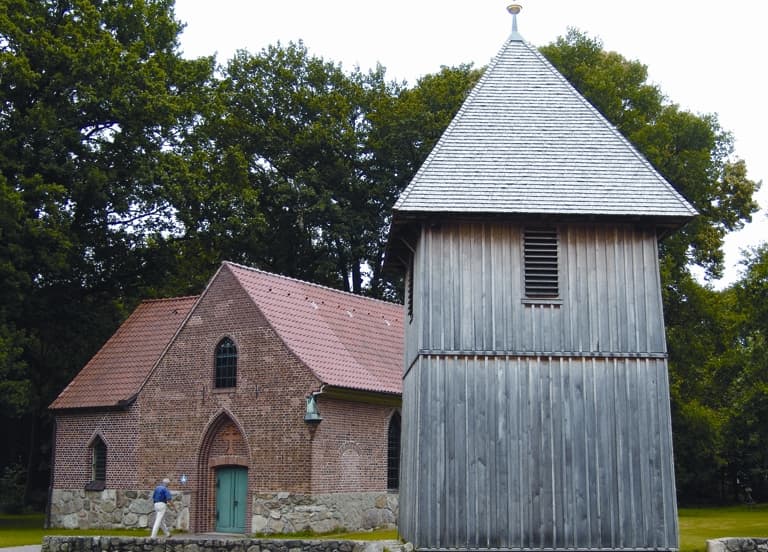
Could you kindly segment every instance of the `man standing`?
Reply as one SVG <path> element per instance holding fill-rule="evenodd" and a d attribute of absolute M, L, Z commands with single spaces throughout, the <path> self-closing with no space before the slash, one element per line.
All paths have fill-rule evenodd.
<path fill-rule="evenodd" d="M 169 478 L 165 478 L 160 485 L 155 488 L 153 495 L 154 508 L 156 515 L 151 534 L 151 538 L 155 538 L 161 525 L 166 538 L 170 536 L 170 531 L 164 519 L 168 507 L 175 509 L 172 502 L 172 495 L 168 488 L 170 482 Z"/>

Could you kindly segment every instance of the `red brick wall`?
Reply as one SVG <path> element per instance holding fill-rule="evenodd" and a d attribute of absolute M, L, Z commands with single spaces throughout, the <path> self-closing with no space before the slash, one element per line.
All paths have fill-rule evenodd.
<path fill-rule="evenodd" d="M 137 437 L 138 414 L 135 406 L 127 411 L 57 415 L 56 420 L 55 449 L 55 463 L 53 473 L 53 487 L 57 489 L 83 489 L 87 483 L 91 481 L 91 452 L 90 445 L 94 436 L 99 435 L 107 446 L 106 488 L 137 488 Z"/>
<path fill-rule="evenodd" d="M 317 427 L 312 445 L 313 460 L 312 471 L 312 493 L 370 491 L 387 491 L 387 441 L 389 420 L 395 409 L 391 407 L 330 399 L 325 399 L 320 394 L 317 398 L 319 412 L 324 419 Z"/>

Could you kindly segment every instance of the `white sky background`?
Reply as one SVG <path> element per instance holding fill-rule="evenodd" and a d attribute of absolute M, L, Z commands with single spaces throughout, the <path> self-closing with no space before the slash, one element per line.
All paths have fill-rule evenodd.
<path fill-rule="evenodd" d="M 759 0 L 670 0 L 654 3 L 619 0 L 522 0 L 523 10 L 518 17 L 518 29 L 525 39 L 536 46 L 548 44 L 574 27 L 602 40 L 604 48 L 649 66 L 649 81 L 658 85 L 670 100 L 695 113 L 716 113 L 723 128 L 735 136 L 735 156 L 746 161 L 750 179 L 766 183 L 756 197 L 762 208 L 744 230 L 730 235 L 726 242 L 726 275 L 716 288 L 731 282 L 738 276 L 741 248 L 768 241 L 768 154 L 765 136 L 768 132 L 768 60 L 768 43 L 764 35 L 768 4 Z M 303 40 L 310 53 L 341 64 L 348 70 L 358 66 L 365 71 L 380 62 L 387 70 L 387 78 L 414 84 L 420 75 L 437 72 L 441 66 L 472 62 L 479 68 L 491 61 L 511 31 L 511 19 L 504 0 L 384 0 L 176 0 L 176 17 L 187 25 L 181 37 L 181 50 L 187 58 L 216 54 L 219 63 L 226 63 L 238 48 L 257 53 L 271 43 Z"/>

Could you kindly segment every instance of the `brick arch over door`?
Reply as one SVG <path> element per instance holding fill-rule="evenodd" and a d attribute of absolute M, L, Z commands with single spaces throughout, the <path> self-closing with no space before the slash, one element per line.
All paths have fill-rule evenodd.
<path fill-rule="evenodd" d="M 213 531 L 216 524 L 216 469 L 223 466 L 240 466 L 250 468 L 250 454 L 245 435 L 236 419 L 228 412 L 222 411 L 213 418 L 204 434 L 198 453 L 197 472 L 196 498 L 192 516 L 192 531 L 197 532 Z M 250 518 L 249 510 L 246 514 L 246 519 Z M 250 510 L 250 500 L 247 508 Z"/>

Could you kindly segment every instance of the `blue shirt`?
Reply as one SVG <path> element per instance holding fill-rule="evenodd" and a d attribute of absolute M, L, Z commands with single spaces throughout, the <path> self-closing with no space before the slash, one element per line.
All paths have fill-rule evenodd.
<path fill-rule="evenodd" d="M 170 491 L 163 485 L 158 485 L 155 489 L 153 493 L 153 502 L 162 502 L 166 503 L 172 500 L 172 495 Z"/>

